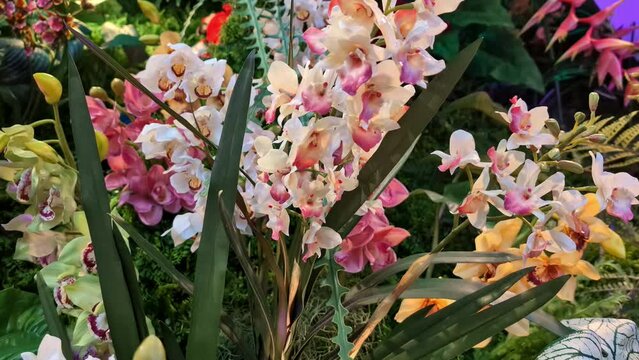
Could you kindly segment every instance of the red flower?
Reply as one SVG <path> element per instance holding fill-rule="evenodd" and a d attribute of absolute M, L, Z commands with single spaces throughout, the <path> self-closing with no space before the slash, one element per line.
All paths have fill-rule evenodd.
<path fill-rule="evenodd" d="M 224 4 L 222 11 L 214 14 L 211 18 L 207 26 L 206 35 L 206 41 L 219 46 L 221 30 L 228 20 L 232 13 L 233 9 L 230 4 Z"/>

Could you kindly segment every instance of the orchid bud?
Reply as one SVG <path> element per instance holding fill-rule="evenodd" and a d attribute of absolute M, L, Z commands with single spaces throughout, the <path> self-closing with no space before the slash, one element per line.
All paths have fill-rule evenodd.
<path fill-rule="evenodd" d="M 275 134 L 276 136 L 281 134 L 282 130 L 282 128 L 281 127 L 277 125 L 273 125 L 268 128 L 268 130 Z"/>
<path fill-rule="evenodd" d="M 105 160 L 107 156 L 109 151 L 109 145 L 108 140 L 104 133 L 101 132 L 96 130 L 95 133 L 95 137 L 98 150 L 98 155 L 99 153 L 100 160 Z"/>
<path fill-rule="evenodd" d="M 160 14 L 156 6 L 152 3 L 148 1 L 144 0 L 138 0 L 138 5 L 140 9 L 144 15 L 151 23 L 155 24 L 159 24 L 160 22 Z"/>
<path fill-rule="evenodd" d="M 550 169 L 550 167 L 548 163 L 546 162 L 540 162 L 539 165 L 540 171 L 544 173 L 548 172 Z"/>
<path fill-rule="evenodd" d="M 133 356 L 133 360 L 166 360 L 165 350 L 160 339 L 154 335 L 148 335 L 142 342 L 138 347 Z"/>
<path fill-rule="evenodd" d="M 589 95 L 589 108 L 592 113 L 594 113 L 597 109 L 599 101 L 599 94 L 595 92 L 591 92 Z"/>
<path fill-rule="evenodd" d="M 546 126 L 552 135 L 557 138 L 559 135 L 561 131 L 561 129 L 556 119 L 547 119 L 545 123 Z"/>
<path fill-rule="evenodd" d="M 140 42 L 141 42 L 146 45 L 152 46 L 159 45 L 160 43 L 160 36 L 153 34 L 146 34 L 148 35 L 143 35 L 139 37 Z"/>
<path fill-rule="evenodd" d="M 53 105 L 59 103 L 62 93 L 62 86 L 59 80 L 53 76 L 47 73 L 34 73 L 33 77 L 39 89 L 45 97 L 45 100 L 48 104 Z"/>
<path fill-rule="evenodd" d="M 576 123 L 580 123 L 586 119 L 586 115 L 582 112 L 577 112 L 576 114 L 575 112 L 574 118 L 576 122 Z"/>
<path fill-rule="evenodd" d="M 597 143 L 604 143 L 607 139 L 607 138 L 604 134 L 598 133 L 597 134 L 593 134 L 588 136 L 587 139 L 592 142 Z"/>
<path fill-rule="evenodd" d="M 110 87 L 111 85 L 111 89 L 115 95 L 116 98 L 121 98 L 123 95 L 125 90 L 124 83 L 121 79 L 117 78 L 114 78 L 111 82 Z"/>
<path fill-rule="evenodd" d="M 560 160 L 558 163 L 558 169 L 568 171 L 577 174 L 582 174 L 584 171 L 583 167 L 580 164 L 573 161 L 565 160 Z"/>
<path fill-rule="evenodd" d="M 24 145 L 26 148 L 34 153 L 39 157 L 47 162 L 53 163 L 57 163 L 60 159 L 58 153 L 48 144 L 44 142 L 37 140 L 30 140 L 32 141 L 25 142 Z"/>
<path fill-rule="evenodd" d="M 554 160 L 558 160 L 561 156 L 561 153 L 559 149 L 558 148 L 554 148 L 550 150 L 547 155 L 550 159 Z"/>
<path fill-rule="evenodd" d="M 100 87 L 94 86 L 95 87 L 91 87 L 89 91 L 89 95 L 95 98 L 97 98 L 101 100 L 106 101 L 109 99 L 108 95 L 104 89 Z"/>

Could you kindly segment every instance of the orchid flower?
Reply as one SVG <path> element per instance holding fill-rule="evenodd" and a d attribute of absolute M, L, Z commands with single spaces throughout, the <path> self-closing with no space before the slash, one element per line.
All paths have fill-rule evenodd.
<path fill-rule="evenodd" d="M 544 145 L 554 145 L 559 141 L 545 129 L 545 123 L 549 118 L 547 107 L 538 107 L 528 110 L 527 104 L 521 99 L 515 97 L 510 100 L 512 104 L 507 113 L 497 112 L 509 125 L 512 134 L 508 140 L 507 145 L 508 150 L 516 149 L 520 146 L 531 146 L 538 150 Z"/>
<path fill-rule="evenodd" d="M 561 173 L 556 173 L 549 177 L 539 185 L 536 184 L 540 173 L 539 165 L 530 160 L 526 160 L 515 181 L 510 177 L 497 178 L 499 182 L 506 193 L 504 199 L 504 208 L 516 215 L 524 216 L 533 214 L 542 221 L 545 217 L 540 208 L 545 205 L 550 204 L 550 202 L 541 198 L 551 191 L 557 196 L 564 188 L 564 175 Z"/>
<path fill-rule="evenodd" d="M 330 228 L 323 226 L 319 222 L 311 221 L 309 230 L 304 235 L 302 240 L 306 250 L 302 260 L 306 260 L 314 255 L 321 256 L 321 249 L 332 249 L 342 243 L 342 238 L 337 232 Z"/>
<path fill-rule="evenodd" d="M 496 150 L 494 146 L 488 150 L 487 154 L 491 161 L 490 169 L 494 175 L 501 177 L 508 176 L 511 174 L 524 163 L 526 157 L 524 152 L 513 150 L 507 150 L 507 141 L 501 139 Z"/>
<path fill-rule="evenodd" d="M 592 159 L 592 172 L 593 180 L 597 188 L 597 195 L 600 202 L 610 215 L 617 217 L 627 223 L 634 218 L 631 206 L 639 204 L 639 200 L 636 199 L 639 194 L 639 180 L 626 172 L 616 173 L 607 172 L 603 170 L 604 164 L 603 156 L 599 153 L 594 154 L 590 152 Z"/>
<path fill-rule="evenodd" d="M 473 136 L 469 133 L 463 130 L 457 130 L 452 133 L 449 146 L 450 154 L 447 154 L 441 151 L 435 151 L 430 154 L 439 156 L 442 160 L 442 164 L 437 168 L 442 172 L 449 171 L 452 175 L 457 168 L 464 168 L 466 165 L 471 164 L 477 166 L 481 166 L 479 155 L 475 149 L 475 142 Z"/>
<path fill-rule="evenodd" d="M 510 212 L 504 209 L 504 201 L 498 196 L 504 193 L 500 190 L 488 190 L 490 179 L 489 168 L 484 168 L 481 174 L 476 180 L 473 185 L 470 193 L 457 208 L 452 211 L 456 214 L 465 215 L 473 226 L 478 229 L 483 229 L 486 224 L 486 218 L 490 209 L 489 204 L 492 205 L 505 215 L 510 216 Z"/>
<path fill-rule="evenodd" d="M 62 351 L 62 347 L 61 340 L 57 337 L 46 334 L 42 340 L 38 348 L 37 354 L 30 353 L 26 352 L 21 353 L 22 360 L 65 360 L 65 357 Z"/>

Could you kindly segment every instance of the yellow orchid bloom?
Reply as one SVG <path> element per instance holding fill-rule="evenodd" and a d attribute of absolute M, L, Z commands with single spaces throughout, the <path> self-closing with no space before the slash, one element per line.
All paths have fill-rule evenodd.
<path fill-rule="evenodd" d="M 428 312 L 426 316 L 430 315 L 451 304 L 454 302 L 453 300 L 436 298 L 419 298 L 417 299 L 405 299 L 401 302 L 400 308 L 395 316 L 395 320 L 400 323 L 413 314 L 422 309 L 428 306 L 433 306 Z"/>
<path fill-rule="evenodd" d="M 605 251 L 614 256 L 620 258 L 625 258 L 625 247 L 623 241 L 619 235 L 615 232 L 603 221 L 596 217 L 601 211 L 602 207 L 595 193 L 590 193 L 585 195 L 587 202 L 585 206 L 577 213 L 574 220 L 580 230 L 576 231 L 572 229 L 564 222 L 560 221 L 557 230 L 561 231 L 568 235 L 577 245 L 577 249 L 581 250 L 585 247 L 587 243 L 599 243 Z"/>
<path fill-rule="evenodd" d="M 576 285 L 576 276 L 581 275 L 593 280 L 598 280 L 601 278 L 598 272 L 593 265 L 586 261 L 581 259 L 581 251 L 574 251 L 572 252 L 560 252 L 549 255 L 543 253 L 537 257 L 526 259 L 525 264 L 523 260 L 519 260 L 508 263 L 500 264 L 497 268 L 496 274 L 490 281 L 496 281 L 508 275 L 525 267 L 535 266 L 534 270 L 515 284 L 509 291 L 517 294 L 544 283 L 564 275 L 572 275 L 557 295 L 560 299 L 573 302 Z M 516 255 L 521 255 L 524 251 L 525 245 L 521 245 L 520 249 L 510 249 L 510 252 Z"/>
<path fill-rule="evenodd" d="M 493 228 L 483 232 L 475 238 L 475 243 L 476 251 L 483 252 L 502 252 L 507 251 L 511 247 L 520 231 L 523 223 L 521 219 L 516 218 L 498 222 Z M 452 272 L 457 276 L 464 279 L 470 279 L 476 281 L 485 281 L 490 278 L 495 274 L 496 266 L 491 264 L 459 263 Z"/>

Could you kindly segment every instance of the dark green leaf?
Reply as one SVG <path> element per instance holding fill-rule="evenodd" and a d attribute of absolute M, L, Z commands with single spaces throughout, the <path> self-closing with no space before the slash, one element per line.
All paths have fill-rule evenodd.
<path fill-rule="evenodd" d="M 149 242 L 131 225 L 121 218 L 116 216 L 113 216 L 114 221 L 124 230 L 137 245 L 168 275 L 180 285 L 184 290 L 192 295 L 194 286 L 192 282 L 183 274 L 177 270 L 169 260 L 153 245 Z"/>
<path fill-rule="evenodd" d="M 456 59 L 448 64 L 446 69 L 430 82 L 427 89 L 421 93 L 400 121 L 401 128 L 387 134 L 376 152 L 366 164 L 359 175 L 359 185 L 355 190 L 345 193 L 339 202 L 334 205 L 327 217 L 327 225 L 341 233 L 344 226 L 354 215 L 364 202 L 368 200 L 385 181 L 390 181 L 389 175 L 412 147 L 426 126 L 436 114 L 443 103 L 455 86 L 470 63 L 482 41 L 478 40 L 462 51 Z"/>
<path fill-rule="evenodd" d="M 80 77 L 72 56 L 68 56 L 69 77 L 68 81 L 69 101 L 71 124 L 78 162 L 78 168 L 80 176 L 80 194 L 90 231 L 91 238 L 99 270 L 103 274 L 107 274 L 109 280 L 100 282 L 105 308 L 109 322 L 110 331 L 117 358 L 131 359 L 141 340 L 135 320 L 136 318 L 121 262 L 116 247 L 109 215 L 109 199 L 105 184 L 95 138 L 94 131 L 85 98 L 85 94 Z"/>
<path fill-rule="evenodd" d="M 500 104 L 494 102 L 488 93 L 481 91 L 477 91 L 454 101 L 450 103 L 443 109 L 442 113 L 447 113 L 453 111 L 457 111 L 474 110 L 482 113 L 499 124 L 506 124 L 505 120 L 500 115 L 495 112 L 498 111 L 507 112 Z"/>
<path fill-rule="evenodd" d="M 245 131 L 255 63 L 254 53 L 251 53 L 246 60 L 234 88 L 223 128 L 220 144 L 212 170 L 204 219 L 204 224 L 197 256 L 191 327 L 187 348 L 187 359 L 216 359 L 225 277 L 227 269 L 229 242 L 225 232 L 217 204 L 218 194 L 223 191 L 223 204 L 229 212 L 233 212 L 238 180 L 241 151 Z"/>
<path fill-rule="evenodd" d="M 123 34 L 117 34 L 112 40 L 105 44 L 105 48 L 112 49 L 118 47 L 138 47 L 145 45 L 140 41 L 138 36 L 135 36 Z"/>
<path fill-rule="evenodd" d="M 41 306 L 37 296 L 17 289 L 10 288 L 0 291 L 0 360 L 11 360 L 20 359 L 21 352 L 36 352 L 41 340 L 47 332 L 47 326 Z"/>
<path fill-rule="evenodd" d="M 510 30 L 497 28 L 492 28 L 484 33 L 484 45 L 475 58 L 469 70 L 474 76 L 491 78 L 499 82 L 515 85 L 522 85 L 541 93 L 545 90 L 541 73 L 535 62 L 530 56 L 524 45 L 515 32 Z"/>
<path fill-rule="evenodd" d="M 53 293 L 47 286 L 44 281 L 44 279 L 39 272 L 36 276 L 37 289 L 44 314 L 48 327 L 48 333 L 60 339 L 64 356 L 68 359 L 73 359 L 73 353 L 67 330 L 63 324 L 58 314 L 57 307 L 53 298 Z"/>
<path fill-rule="evenodd" d="M 352 342 L 348 340 L 348 336 L 351 332 L 352 328 L 344 323 L 347 315 L 349 311 L 342 305 L 342 297 L 348 291 L 339 283 L 338 273 L 341 269 L 336 263 L 334 259 L 335 250 L 333 249 L 327 251 L 327 278 L 323 281 L 323 285 L 330 288 L 331 292 L 327 301 L 326 305 L 333 308 L 334 313 L 332 320 L 337 328 L 337 334 L 331 339 L 339 348 L 338 356 L 342 360 L 346 360 L 350 359 L 349 354 L 353 347 Z"/>
<path fill-rule="evenodd" d="M 465 0 L 460 5 L 456 11 L 443 15 L 442 18 L 453 28 L 466 27 L 470 25 L 480 25 L 490 27 L 495 27 L 514 28 L 509 12 L 502 4 L 502 0 Z"/>

